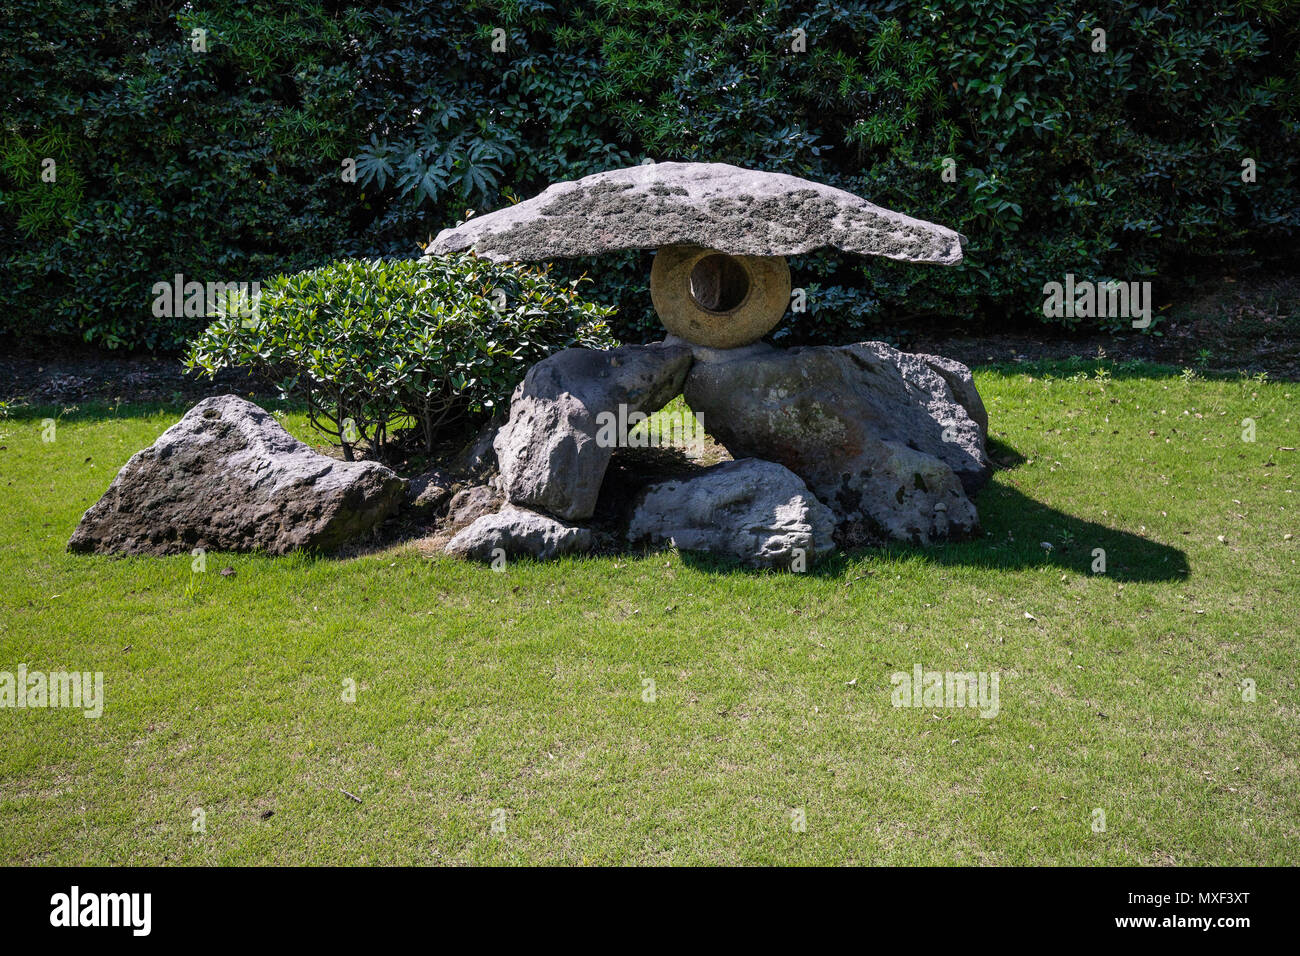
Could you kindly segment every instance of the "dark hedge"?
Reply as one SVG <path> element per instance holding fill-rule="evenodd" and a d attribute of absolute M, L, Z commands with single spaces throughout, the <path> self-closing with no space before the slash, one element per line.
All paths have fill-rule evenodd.
<path fill-rule="evenodd" d="M 413 255 L 439 228 L 565 179 L 644 160 L 723 161 L 814 178 L 956 229 L 969 238 L 966 263 L 950 271 L 820 254 L 792 261 L 795 284 L 808 290 L 808 312 L 789 317 L 780 332 L 786 341 L 839 341 L 884 334 L 918 316 L 946 316 L 987 330 L 1042 311 L 1042 285 L 1070 273 L 1095 281 L 1152 279 L 1163 295 L 1206 260 L 1252 256 L 1293 234 L 1299 221 L 1297 19 L 1293 5 L 1276 2 L 1107 2 L 1088 7 L 1021 0 L 895 0 L 866 3 L 746 3 L 697 0 L 469 3 L 411 1 L 386 4 L 5 0 L 0 3 L 0 83 L 4 106 L 0 164 L 0 332 L 34 344 L 80 339 L 108 348 L 176 349 L 202 326 L 202 319 L 155 317 L 152 288 L 178 274 L 201 281 L 263 280 L 344 257 Z M 620 307 L 613 328 L 628 341 L 659 334 L 648 302 L 649 253 L 563 265 L 594 277 L 589 295 Z M 207 53 L 193 50 L 193 30 L 206 30 Z M 1256 163 L 1255 183 L 1241 178 L 1246 158 Z M 344 181 L 347 159 L 356 161 L 357 182 Z M 41 179 L 46 159 L 55 162 L 55 182 Z"/>

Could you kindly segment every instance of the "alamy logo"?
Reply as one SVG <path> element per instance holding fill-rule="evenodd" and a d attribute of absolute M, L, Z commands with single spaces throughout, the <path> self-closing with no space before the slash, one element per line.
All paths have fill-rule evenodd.
<path fill-rule="evenodd" d="M 50 925 L 56 927 L 130 927 L 134 936 L 148 936 L 151 931 L 151 893 L 81 893 L 78 886 L 73 885 L 69 893 L 56 893 L 51 898 Z"/>
<path fill-rule="evenodd" d="M 157 318 L 208 317 L 222 314 L 254 319 L 258 318 L 260 306 L 260 282 L 214 282 L 186 281 L 184 274 L 176 273 L 171 282 L 159 281 L 152 288 L 153 298 L 152 314 Z"/>
<path fill-rule="evenodd" d="M 704 446 L 704 428 L 701 416 L 682 411 L 661 412 L 653 417 L 639 411 L 629 411 L 627 404 L 619 404 L 616 411 L 606 410 L 599 412 L 596 417 L 597 430 L 596 443 L 600 448 L 616 448 L 679 447 L 701 453 Z"/>
<path fill-rule="evenodd" d="M 1065 275 L 1065 283 L 1049 282 L 1043 286 L 1043 293 L 1046 297 L 1043 306 L 1043 315 L 1047 318 L 1131 318 L 1133 328 L 1145 328 L 1150 325 L 1152 304 L 1151 281 L 1125 282 L 1109 281 L 1098 283 L 1086 280 L 1077 282 L 1073 273 Z"/>
<path fill-rule="evenodd" d="M 104 702 L 103 673 L 53 671 L 48 673 L 40 671 L 28 671 L 25 665 L 19 665 L 16 672 L 0 671 L 0 707 L 23 708 L 61 708 L 82 709 L 86 718 L 97 718 L 102 715 Z"/>
<path fill-rule="evenodd" d="M 968 708 L 977 710 L 982 718 L 994 718 L 999 710 L 999 672 L 984 672 L 924 671 L 920 664 L 915 664 L 912 673 L 894 672 L 890 679 L 894 688 L 891 699 L 894 707 L 929 708 Z"/>

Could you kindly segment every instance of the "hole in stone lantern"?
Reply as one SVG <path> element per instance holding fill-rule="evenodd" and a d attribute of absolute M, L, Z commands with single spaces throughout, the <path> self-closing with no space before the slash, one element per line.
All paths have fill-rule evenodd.
<path fill-rule="evenodd" d="M 693 300 L 704 310 L 717 313 L 729 312 L 742 304 L 749 293 L 750 284 L 747 271 L 737 260 L 724 254 L 716 253 L 703 257 L 693 268 L 690 278 L 690 289 Z"/>

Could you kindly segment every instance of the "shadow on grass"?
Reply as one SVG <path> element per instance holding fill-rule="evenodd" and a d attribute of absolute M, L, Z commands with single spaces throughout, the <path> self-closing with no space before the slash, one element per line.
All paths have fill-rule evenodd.
<path fill-rule="evenodd" d="M 890 560 L 910 559 L 935 564 L 1011 570 L 1046 566 L 1081 574 L 1094 574 L 1095 548 L 1104 551 L 1105 575 L 1119 582 L 1184 580 L 1190 573 L 1185 553 L 1173 547 L 1065 514 L 1031 499 L 1013 487 L 994 480 L 975 499 L 984 532 L 971 540 L 925 547 L 896 544 L 834 552 L 804 572 L 816 576 L 839 577 L 860 558 L 876 556 Z M 702 464 L 686 459 L 678 450 L 661 448 L 617 453 L 606 476 L 596 516 L 610 530 L 616 529 L 622 502 L 631 500 L 647 482 L 687 477 L 704 471 Z M 682 551 L 682 559 L 688 566 L 711 573 L 765 574 L 789 572 L 747 568 L 732 560 Z M 988 454 L 998 472 L 1010 471 L 1027 461 L 1024 455 L 1007 443 L 991 437 L 987 441 Z"/>
<path fill-rule="evenodd" d="M 861 558 L 920 562 L 946 566 L 964 566 L 995 570 L 1016 570 L 1033 567 L 1052 567 L 1078 575 L 1092 575 L 1096 548 L 1104 552 L 1105 576 L 1118 582 L 1168 582 L 1185 580 L 1190 572 L 1186 554 L 1177 548 L 1065 514 L 1036 501 L 1013 488 L 992 483 L 977 498 L 984 534 L 966 541 L 926 547 L 893 544 L 881 547 L 838 551 L 812 566 L 806 573 L 821 577 L 843 577 Z M 705 555 L 682 552 L 683 564 L 710 573 L 764 574 L 774 572 L 750 569 Z"/>
<path fill-rule="evenodd" d="M 987 437 L 986 442 L 986 450 L 995 470 L 1009 470 L 1024 464 L 1028 459 L 1013 447 L 994 437 Z"/>

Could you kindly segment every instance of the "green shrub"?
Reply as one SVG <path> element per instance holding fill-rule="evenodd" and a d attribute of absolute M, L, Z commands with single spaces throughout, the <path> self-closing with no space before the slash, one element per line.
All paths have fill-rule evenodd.
<path fill-rule="evenodd" d="M 306 401 L 314 424 L 337 439 L 349 461 L 355 445 L 363 441 L 381 456 L 396 428 L 404 425 L 415 428 L 427 451 L 444 432 L 508 406 L 510 394 L 531 365 L 559 349 L 574 346 L 605 348 L 614 345 L 605 322 L 610 310 L 583 301 L 577 294 L 578 280 L 557 284 L 544 269 L 495 264 L 470 254 L 417 260 L 345 260 L 294 275 L 275 277 L 263 288 L 255 309 L 243 310 L 229 303 L 190 348 L 186 366 L 212 376 L 224 368 L 242 367 L 270 374 L 285 394 Z"/>

